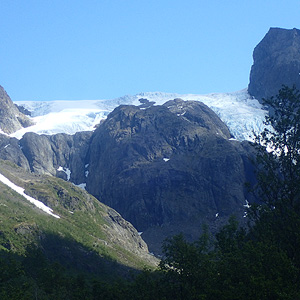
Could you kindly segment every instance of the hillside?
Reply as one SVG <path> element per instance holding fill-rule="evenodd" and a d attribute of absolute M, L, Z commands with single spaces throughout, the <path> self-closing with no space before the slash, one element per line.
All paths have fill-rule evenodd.
<path fill-rule="evenodd" d="M 26 172 L 12 163 L 0 160 L 0 173 L 19 186 L 25 188 L 25 193 L 41 201 L 52 208 L 58 219 L 42 211 L 6 185 L 0 182 L 0 220 L 1 225 L 0 238 L 0 250 L 23 255 L 27 247 L 39 247 L 50 261 L 58 261 L 67 268 L 76 272 L 80 271 L 98 275 L 103 277 L 110 276 L 124 276 L 132 269 L 140 269 L 146 266 L 154 266 L 156 262 L 155 258 L 148 253 L 147 246 L 132 225 L 124 220 L 117 212 L 106 206 L 82 190 L 69 183 L 57 178 L 49 176 L 36 176 Z"/>

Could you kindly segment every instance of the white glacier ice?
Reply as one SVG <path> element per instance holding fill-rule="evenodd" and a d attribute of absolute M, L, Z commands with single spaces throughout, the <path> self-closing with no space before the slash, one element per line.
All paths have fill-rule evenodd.
<path fill-rule="evenodd" d="M 31 112 L 35 125 L 22 129 L 11 135 L 15 137 L 20 138 L 27 132 L 31 131 L 39 134 L 49 134 L 64 133 L 73 134 L 79 131 L 89 131 L 94 130 L 96 125 L 102 120 L 104 120 L 113 109 L 122 104 L 131 105 L 140 105 L 139 98 L 145 98 L 150 101 L 154 101 L 156 105 L 160 105 L 169 100 L 180 98 L 184 100 L 193 100 L 202 102 L 215 111 L 224 123 L 226 123 L 235 139 L 240 140 L 252 140 L 252 131 L 261 132 L 264 127 L 263 123 L 266 113 L 261 104 L 255 99 L 253 99 L 248 93 L 246 89 L 231 93 L 215 93 L 203 95 L 195 94 L 182 94 L 155 92 L 140 93 L 134 96 L 128 95 L 119 98 L 107 100 L 96 100 L 64 101 L 60 100 L 44 102 L 40 101 L 19 101 L 15 103 L 23 106 Z"/>

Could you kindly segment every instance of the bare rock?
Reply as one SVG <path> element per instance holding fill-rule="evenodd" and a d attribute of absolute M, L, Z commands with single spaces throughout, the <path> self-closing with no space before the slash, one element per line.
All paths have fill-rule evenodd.
<path fill-rule="evenodd" d="M 2 86 L 0 86 L 0 130 L 5 133 L 8 134 L 14 133 L 16 131 L 24 127 L 27 127 L 33 125 L 33 123 L 27 116 L 20 112 L 17 108 L 13 103 L 8 95 Z"/>
<path fill-rule="evenodd" d="M 264 38 L 262 40 L 255 48 L 253 54 L 253 59 L 254 61 L 251 69 L 250 78 L 248 89 L 249 94 L 260 100 L 263 98 L 269 98 L 278 94 L 279 89 L 284 85 L 291 87 L 295 85 L 297 89 L 300 89 L 300 30 L 295 28 L 290 30 L 278 28 L 271 28 Z"/>

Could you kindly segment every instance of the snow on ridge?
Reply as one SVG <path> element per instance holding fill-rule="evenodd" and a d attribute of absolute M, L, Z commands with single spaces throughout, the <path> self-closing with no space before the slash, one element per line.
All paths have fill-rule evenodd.
<path fill-rule="evenodd" d="M 40 201 L 35 199 L 31 197 L 26 194 L 25 193 L 23 188 L 16 185 L 7 178 L 4 175 L 0 174 L 0 181 L 15 191 L 19 194 L 26 198 L 26 199 L 37 207 L 45 212 L 50 215 L 56 218 L 60 218 L 59 216 L 53 213 L 53 210 Z"/>
<path fill-rule="evenodd" d="M 247 89 L 230 93 L 214 93 L 202 95 L 196 94 L 185 94 L 154 92 L 145 92 L 134 95 L 126 95 L 115 99 L 71 101 L 63 100 L 50 101 L 46 102 L 24 101 L 15 102 L 19 105 L 23 105 L 27 109 L 32 112 L 33 120 L 36 124 L 30 127 L 22 129 L 11 135 L 12 136 L 20 139 L 25 133 L 30 131 L 40 134 L 49 134 L 64 133 L 73 134 L 79 131 L 90 131 L 94 130 L 96 125 L 106 118 L 113 109 L 122 104 L 129 105 L 140 105 L 139 99 L 144 98 L 150 101 L 154 101 L 156 105 L 161 105 L 167 101 L 177 98 L 188 100 L 201 101 L 214 111 L 228 127 L 233 136 L 239 141 L 246 140 L 252 140 L 252 131 L 261 132 L 264 127 L 263 122 L 265 118 L 266 112 L 258 101 L 254 99 L 248 94 Z"/>

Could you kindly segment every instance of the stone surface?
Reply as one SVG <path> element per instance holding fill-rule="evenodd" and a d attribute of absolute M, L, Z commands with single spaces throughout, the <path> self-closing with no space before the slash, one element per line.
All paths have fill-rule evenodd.
<path fill-rule="evenodd" d="M 200 234 L 202 224 L 207 223 L 214 231 L 225 223 L 230 215 L 235 214 L 241 219 L 244 214 L 245 199 L 249 197 L 245 188 L 245 182 L 251 180 L 252 168 L 248 158 L 250 151 L 248 143 L 243 144 L 230 140 L 230 133 L 215 113 L 202 103 L 177 99 L 168 102 L 161 106 L 155 106 L 144 110 L 134 106 L 121 106 L 115 109 L 93 134 L 88 154 L 89 170 L 89 175 L 87 179 L 87 190 L 106 204 L 120 212 L 123 217 L 131 222 L 142 234 L 152 252 L 159 253 L 161 243 L 166 237 L 183 232 L 189 239 L 196 239 Z"/>
<path fill-rule="evenodd" d="M 89 143 L 91 132 L 79 132 L 74 135 L 62 134 L 63 133 L 50 136 L 46 135 L 39 135 L 35 133 L 26 133 L 20 141 L 20 146 L 25 157 L 27 158 L 31 171 L 38 174 L 44 174 L 53 175 L 73 182 L 79 184 L 85 181 L 85 173 L 84 169 L 85 163 L 85 158 Z M 70 170 L 70 176 L 68 179 L 68 170 Z M 61 171 L 58 169 L 64 169 Z"/>
<path fill-rule="evenodd" d="M 33 125 L 32 121 L 25 115 L 19 111 L 17 107 L 15 106 L 6 92 L 2 86 L 0 86 L 0 130 L 5 133 L 8 134 L 14 133 L 16 131 L 24 127 L 29 127 L 27 126 Z"/>
<path fill-rule="evenodd" d="M 291 87 L 295 84 L 298 89 L 300 89 L 300 30 L 294 28 L 290 30 L 278 28 L 270 28 L 267 34 L 255 48 L 253 54 L 253 60 L 254 60 L 250 75 L 250 82 L 248 88 L 248 93 L 260 101 L 264 98 L 269 98 L 276 95 L 283 84 Z"/>

